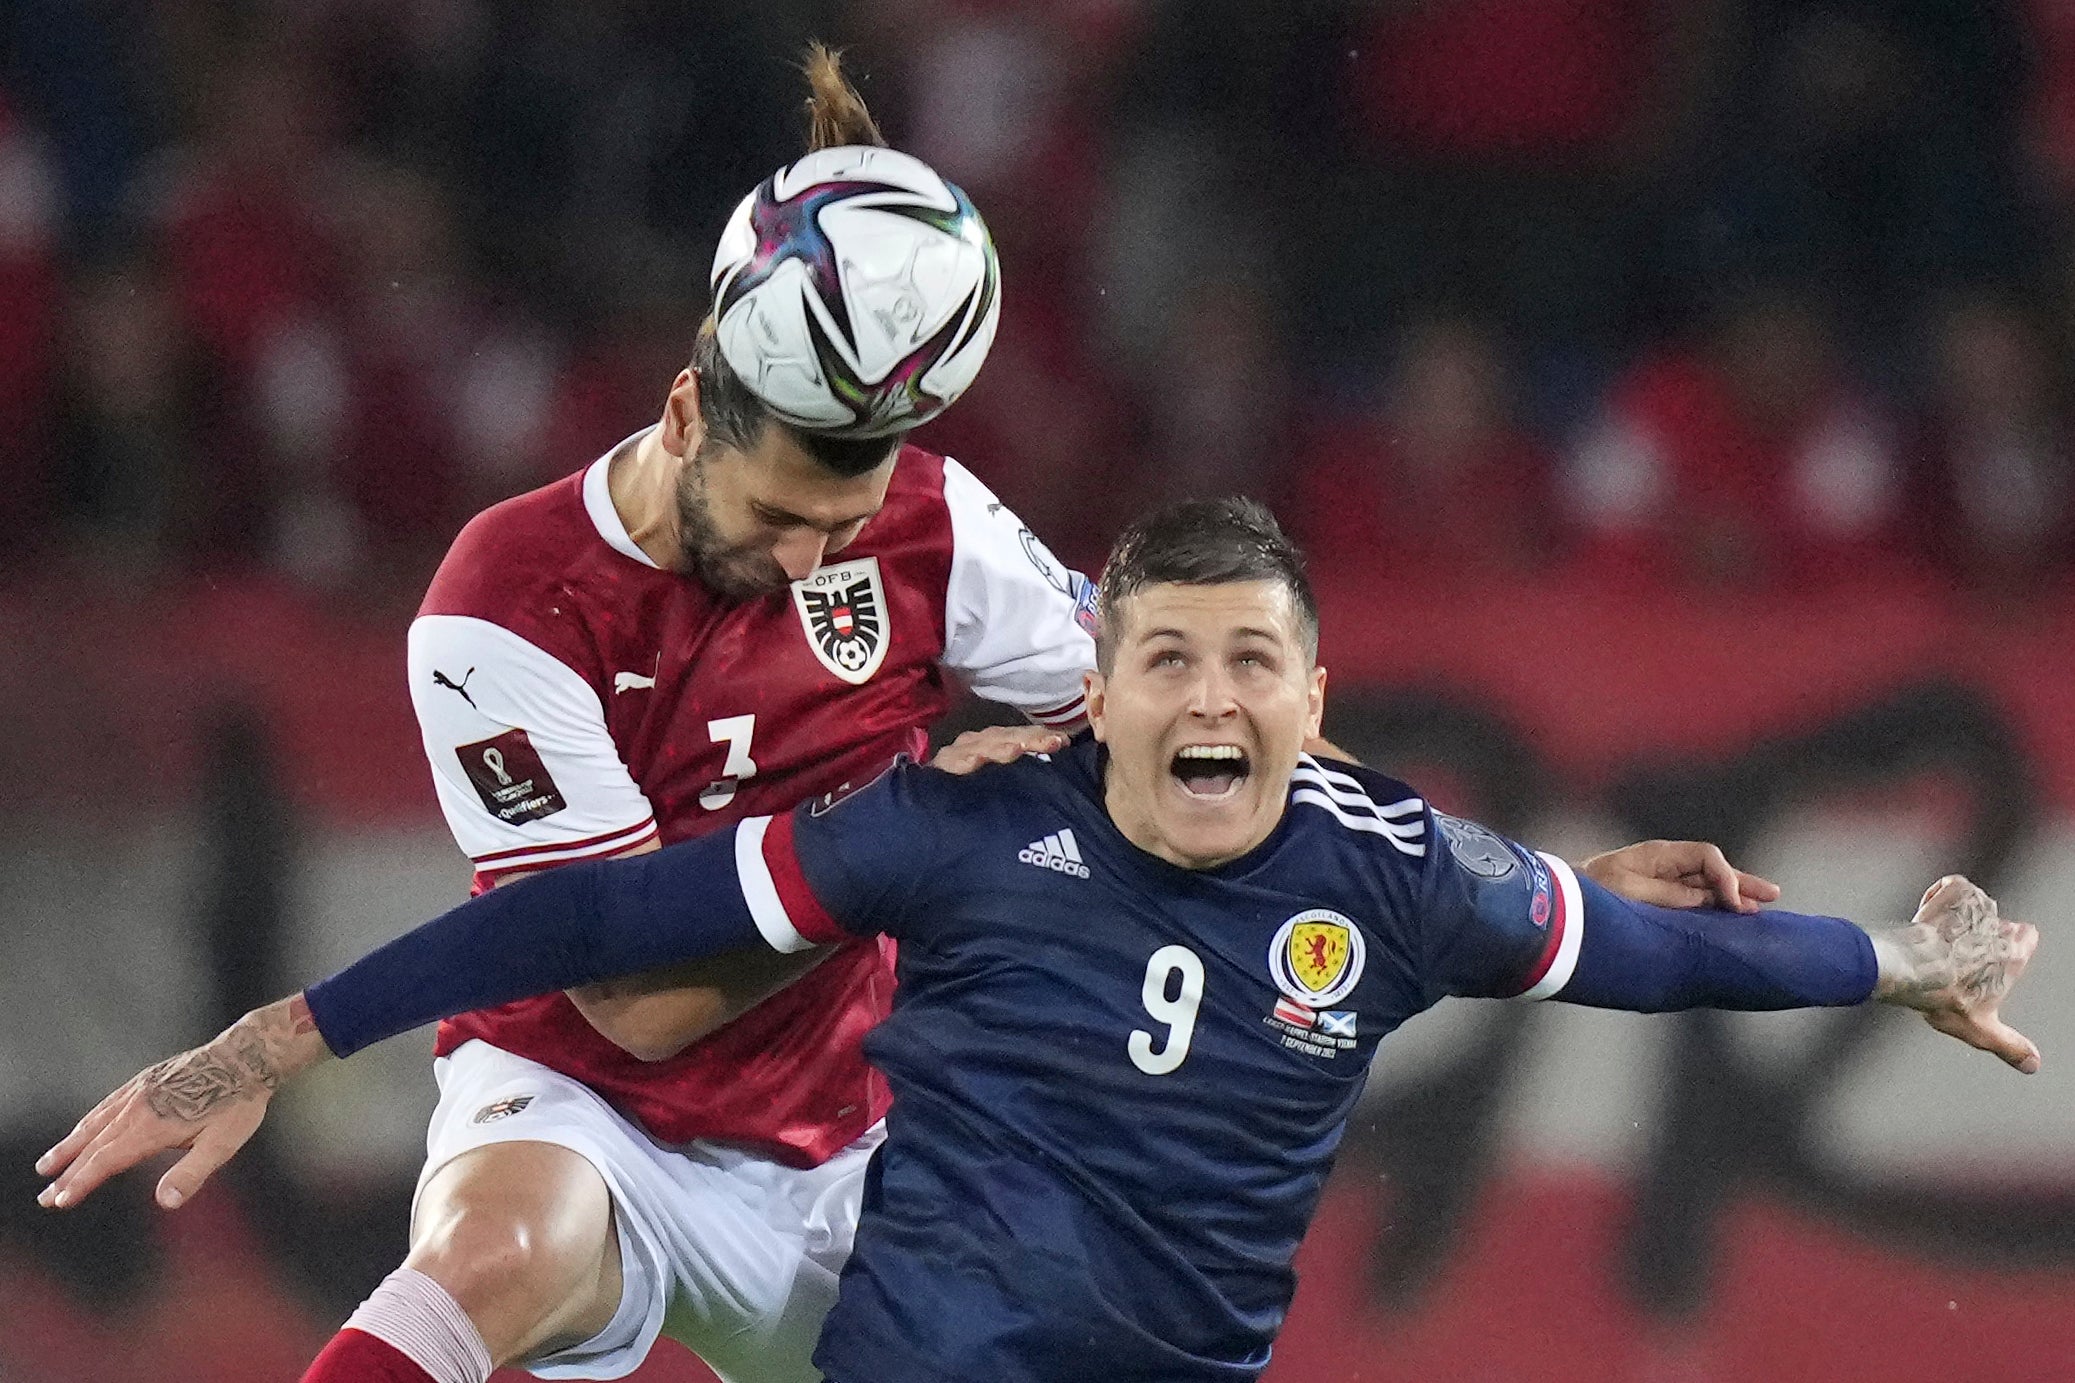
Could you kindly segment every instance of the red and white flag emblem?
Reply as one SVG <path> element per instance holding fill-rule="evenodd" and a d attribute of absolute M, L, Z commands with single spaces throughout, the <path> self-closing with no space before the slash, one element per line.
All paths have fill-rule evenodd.
<path fill-rule="evenodd" d="M 1307 1029 L 1313 1027 L 1315 1022 L 1315 1011 L 1288 998 L 1278 998 L 1274 1012 L 1275 1018 L 1285 1023 Z"/>

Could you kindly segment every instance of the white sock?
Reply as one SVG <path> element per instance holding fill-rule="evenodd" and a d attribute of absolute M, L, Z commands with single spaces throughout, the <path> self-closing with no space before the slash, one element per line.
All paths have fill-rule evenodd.
<path fill-rule="evenodd" d="M 493 1361 L 479 1332 L 460 1305 L 436 1280 L 407 1266 L 392 1272 L 354 1312 L 345 1325 L 383 1340 L 416 1363 L 438 1383 L 485 1383 L 493 1369 Z"/>

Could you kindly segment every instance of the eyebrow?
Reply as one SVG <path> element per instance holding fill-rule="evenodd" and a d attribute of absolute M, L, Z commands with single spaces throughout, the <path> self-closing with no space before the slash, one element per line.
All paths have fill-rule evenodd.
<path fill-rule="evenodd" d="M 1271 631 L 1253 626 L 1243 626 L 1231 632 L 1235 639 L 1256 639 L 1272 643 L 1281 643 L 1280 637 Z M 1189 636 L 1181 630 L 1170 627 L 1159 627 L 1146 631 L 1140 638 L 1140 642 L 1149 642 L 1162 637 L 1169 637 L 1188 642 Z"/>

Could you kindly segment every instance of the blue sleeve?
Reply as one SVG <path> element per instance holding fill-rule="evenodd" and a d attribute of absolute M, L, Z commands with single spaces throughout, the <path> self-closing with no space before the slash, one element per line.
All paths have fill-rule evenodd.
<path fill-rule="evenodd" d="M 756 944 L 761 934 L 737 875 L 736 846 L 744 825 L 633 858 L 570 863 L 484 893 L 387 944 L 305 991 L 313 1018 L 333 1052 L 341 1057 L 435 1019 Z"/>
<path fill-rule="evenodd" d="M 631 858 L 566 864 L 481 895 L 375 951 L 306 991 L 313 1019 L 339 1057 L 438 1018 L 760 944 L 788 951 L 888 929 L 898 936 L 915 880 L 928 865 L 935 836 L 929 810 L 918 798 L 912 775 L 940 776 L 911 766 L 887 773 L 847 798 L 826 797 L 785 816 L 749 819 L 727 830 Z"/>
<path fill-rule="evenodd" d="M 1567 962 L 1566 940 L 1575 940 L 1570 913 L 1576 893 L 1563 863 L 1525 848 L 1476 823 L 1429 810 L 1426 825 L 1419 912 L 1420 952 L 1426 996 L 1430 1003 L 1444 996 L 1507 997 L 1535 991 L 1551 970 Z"/>
<path fill-rule="evenodd" d="M 1860 1004 L 1872 996 L 1878 970 L 1871 940 L 1861 928 L 1844 919 L 1770 909 L 1749 915 L 1713 909 L 1675 910 L 1629 901 L 1584 878 L 1578 884 L 1585 900 L 1583 933 L 1573 974 L 1553 995 L 1564 1002 L 1641 1012 L 1660 1012 L 1694 1008 L 1764 1010 Z"/>
<path fill-rule="evenodd" d="M 1563 860 L 1528 850 L 1477 824 L 1434 813 L 1428 839 L 1422 931 L 1427 995 L 1551 998 L 1592 1006 L 1650 1013 L 1692 1008 L 1757 1010 L 1857 1004 L 1870 998 L 1878 971 L 1870 941 L 1862 930 L 1847 920 L 1769 910 L 1752 916 L 1713 909 L 1674 910 L 1627 900 L 1574 873 Z"/>
<path fill-rule="evenodd" d="M 943 843 L 961 806 L 955 796 L 971 783 L 906 761 L 904 755 L 885 774 L 850 794 L 822 798 L 794 810 L 789 825 L 789 850 L 803 893 L 812 897 L 807 911 L 827 916 L 826 923 L 810 917 L 825 939 L 831 924 L 851 933 L 880 932 L 902 940 L 937 911 L 919 906 L 925 891 L 945 878 L 941 863 Z"/>

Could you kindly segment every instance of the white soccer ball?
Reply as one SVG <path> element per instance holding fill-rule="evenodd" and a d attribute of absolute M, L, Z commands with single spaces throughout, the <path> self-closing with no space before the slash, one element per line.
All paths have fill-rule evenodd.
<path fill-rule="evenodd" d="M 780 418 L 806 430 L 858 438 L 890 435 L 926 421 L 954 401 L 975 378 L 994 338 L 1000 314 L 999 265 L 987 228 L 962 192 L 914 157 L 884 148 L 846 146 L 814 152 L 774 174 L 737 207 L 720 239 L 710 275 L 719 346 L 730 366 Z"/>

